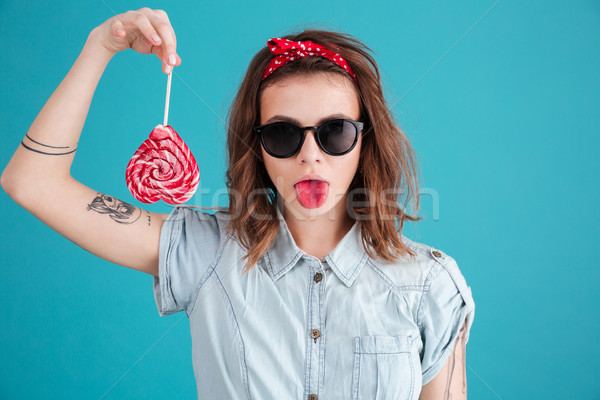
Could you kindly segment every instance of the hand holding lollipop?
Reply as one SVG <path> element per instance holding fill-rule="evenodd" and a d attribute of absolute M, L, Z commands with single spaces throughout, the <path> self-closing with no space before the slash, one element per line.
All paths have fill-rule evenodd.
<path fill-rule="evenodd" d="M 167 125 L 172 70 L 168 76 L 164 123 L 157 125 L 134 154 L 126 169 L 126 181 L 129 189 L 135 198 L 144 203 L 153 203 L 161 199 L 169 204 L 178 204 L 183 203 L 193 196 L 199 183 L 199 170 L 195 159 L 187 146 L 173 128 Z"/>

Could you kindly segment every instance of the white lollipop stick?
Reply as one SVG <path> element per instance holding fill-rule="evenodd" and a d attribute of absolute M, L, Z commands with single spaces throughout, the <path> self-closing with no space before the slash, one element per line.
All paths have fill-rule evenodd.
<path fill-rule="evenodd" d="M 167 125 L 169 107 L 170 91 L 171 86 L 172 70 L 170 71 L 168 75 L 167 88 L 166 97 L 166 101 L 164 115 L 164 121 L 163 126 L 166 127 Z"/>

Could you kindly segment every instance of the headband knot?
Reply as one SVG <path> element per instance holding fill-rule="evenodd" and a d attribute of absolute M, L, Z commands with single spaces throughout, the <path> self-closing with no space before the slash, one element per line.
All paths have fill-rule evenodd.
<path fill-rule="evenodd" d="M 292 41 L 282 38 L 271 38 L 266 42 L 272 54 L 277 55 L 269 63 L 265 71 L 261 80 L 263 80 L 278 68 L 293 60 L 308 56 L 320 56 L 328 59 L 336 63 L 351 75 L 358 85 L 356 76 L 348 64 L 346 60 L 336 53 L 319 44 L 309 41 Z"/>

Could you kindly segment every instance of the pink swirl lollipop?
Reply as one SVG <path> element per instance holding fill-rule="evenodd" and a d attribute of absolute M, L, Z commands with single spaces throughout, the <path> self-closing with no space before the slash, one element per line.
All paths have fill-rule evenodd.
<path fill-rule="evenodd" d="M 126 169 L 126 181 L 129 189 L 135 198 L 144 203 L 153 203 L 161 199 L 169 204 L 180 204 L 192 197 L 195 192 L 199 182 L 199 170 L 195 159 L 187 146 L 173 128 L 167 124 L 172 73 L 172 69 L 168 75 L 164 120 L 163 124 L 157 125 L 152 131 L 148 139 L 144 141 L 134 154 Z"/>
<path fill-rule="evenodd" d="M 132 157 L 126 169 L 126 181 L 129 189 L 135 198 L 144 203 L 152 203 L 162 200 L 169 204 L 180 204 L 192 197 L 195 192 L 199 182 L 199 170 L 195 159 L 187 146 L 172 127 L 159 124 L 151 132 L 149 138 L 145 140 Z"/>

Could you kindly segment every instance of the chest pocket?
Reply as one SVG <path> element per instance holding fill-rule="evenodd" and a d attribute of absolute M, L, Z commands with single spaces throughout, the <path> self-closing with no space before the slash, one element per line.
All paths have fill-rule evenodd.
<path fill-rule="evenodd" d="M 393 399 L 397 400 L 412 399 L 415 392 L 416 379 L 415 374 L 420 373 L 416 365 L 419 361 L 417 350 L 412 346 L 415 333 L 396 336 L 360 336 L 354 337 L 354 356 L 352 380 L 352 400 L 376 400 Z"/>

